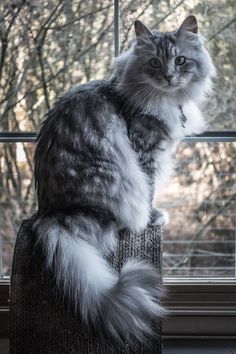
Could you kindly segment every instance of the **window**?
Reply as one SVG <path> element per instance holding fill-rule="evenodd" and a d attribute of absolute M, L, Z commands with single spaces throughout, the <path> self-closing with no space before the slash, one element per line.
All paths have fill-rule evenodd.
<path fill-rule="evenodd" d="M 175 176 L 163 196 L 163 207 L 169 210 L 170 222 L 165 229 L 164 250 L 164 275 L 168 278 L 199 278 L 203 280 L 208 278 L 215 279 L 236 279 L 236 241 L 235 237 L 236 227 L 236 215 L 235 211 L 236 201 L 235 189 L 236 185 L 236 174 L 235 163 L 236 143 L 235 139 L 236 135 L 228 133 L 227 137 L 215 136 L 213 142 L 211 137 L 202 137 L 200 142 L 198 138 L 188 139 L 179 145 L 177 156 L 177 168 Z"/>
<path fill-rule="evenodd" d="M 164 232 L 164 271 L 165 281 L 170 290 L 169 306 L 172 310 L 172 320 L 164 326 L 166 334 L 197 335 L 198 327 L 190 329 L 190 321 L 198 319 L 203 336 L 206 318 L 223 318 L 235 326 L 236 261 L 235 188 L 236 124 L 235 115 L 236 73 L 235 48 L 236 10 L 234 0 L 190 1 L 159 0 L 97 1 L 53 1 L 47 2 L 1 2 L 0 11 L 3 15 L 0 20 L 1 47 L 0 76 L 0 208 L 0 246 L 2 250 L 0 260 L 1 283 L 0 292 L 0 305 L 7 308 L 7 293 L 15 236 L 21 220 L 35 210 L 36 204 L 32 178 L 32 160 L 35 135 L 47 110 L 61 93 L 76 83 L 100 78 L 109 73 L 111 60 L 118 49 L 124 50 L 133 36 L 133 20 L 140 17 L 152 28 L 169 29 L 177 26 L 188 13 L 196 14 L 217 68 L 218 76 L 213 95 L 205 109 L 210 123 L 209 132 L 200 137 L 186 139 L 179 147 L 177 172 L 159 203 L 170 211 L 171 222 Z M 222 333 L 234 335 L 225 329 L 213 320 L 210 335 Z M 193 314 L 198 310 L 203 314 L 197 317 Z M 119 32 L 118 18 L 120 18 L 120 37 Z"/>

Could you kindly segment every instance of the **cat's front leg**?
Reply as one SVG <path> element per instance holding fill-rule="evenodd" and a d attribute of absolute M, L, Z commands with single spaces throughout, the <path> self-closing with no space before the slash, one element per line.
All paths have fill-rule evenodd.
<path fill-rule="evenodd" d="M 151 212 L 151 214 L 149 224 L 152 225 L 156 225 L 163 226 L 167 224 L 168 224 L 169 220 L 169 216 L 168 214 L 165 210 L 157 208 L 153 208 Z"/>
<path fill-rule="evenodd" d="M 154 174 L 150 176 L 150 180 L 152 184 L 151 205 L 152 205 L 150 221 L 149 223 L 152 225 L 164 225 L 168 224 L 169 220 L 169 215 L 165 210 L 155 207 L 169 179 L 173 169 L 173 160 L 171 155 L 168 149 L 165 151 L 159 152 L 158 157 L 158 166 L 156 169 L 155 177 Z"/>
<path fill-rule="evenodd" d="M 163 226 L 168 224 L 169 222 L 169 216 L 167 212 L 163 209 L 154 207 L 156 198 L 155 187 L 155 178 L 152 177 L 154 176 L 149 176 L 150 186 L 151 193 L 150 202 L 150 207 L 151 213 L 150 211 L 149 225 L 154 225 Z"/>
<path fill-rule="evenodd" d="M 156 193 L 154 192 L 155 188 L 154 186 L 154 182 L 153 181 L 152 188 L 152 192 L 153 192 L 151 196 L 151 210 L 149 222 L 150 225 L 156 225 L 163 226 L 168 224 L 169 222 L 169 217 L 168 212 L 163 209 L 154 207 L 155 203 L 154 200 L 156 200 Z"/>

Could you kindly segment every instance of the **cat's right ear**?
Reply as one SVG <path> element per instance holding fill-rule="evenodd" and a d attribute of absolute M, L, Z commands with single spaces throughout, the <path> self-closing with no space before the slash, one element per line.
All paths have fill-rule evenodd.
<path fill-rule="evenodd" d="M 196 17 L 194 15 L 190 15 L 185 19 L 178 30 L 177 34 L 180 34 L 184 32 L 190 32 L 196 34 L 198 33 L 198 25 Z"/>
<path fill-rule="evenodd" d="M 134 25 L 137 40 L 138 40 L 146 38 L 151 39 L 153 38 L 153 34 L 149 29 L 148 27 L 144 25 L 141 21 L 137 20 L 135 20 Z"/>

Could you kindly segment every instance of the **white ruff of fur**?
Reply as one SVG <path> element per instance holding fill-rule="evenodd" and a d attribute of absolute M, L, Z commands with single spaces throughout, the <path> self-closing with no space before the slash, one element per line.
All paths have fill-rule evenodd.
<path fill-rule="evenodd" d="M 117 203 L 110 205 L 111 209 L 114 209 L 114 214 L 120 213 L 120 220 L 123 220 L 123 224 L 119 226 L 122 228 L 128 227 L 131 231 L 140 231 L 145 228 L 149 220 L 150 213 L 149 198 L 150 192 L 147 177 L 140 167 L 137 157 L 131 146 L 130 142 L 127 136 L 127 129 L 124 123 L 119 122 L 118 128 L 121 134 L 116 133 L 111 137 L 114 144 L 117 144 L 125 157 L 125 166 L 120 167 L 126 171 L 126 178 L 129 178 L 129 183 L 124 183 L 121 178 L 119 189 L 119 198 Z"/>

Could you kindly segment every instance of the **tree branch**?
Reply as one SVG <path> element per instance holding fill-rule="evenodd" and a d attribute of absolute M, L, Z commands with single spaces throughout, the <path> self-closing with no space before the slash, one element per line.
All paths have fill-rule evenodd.
<path fill-rule="evenodd" d="M 214 39 L 216 37 L 226 29 L 231 26 L 235 21 L 236 23 L 236 17 L 234 18 L 225 25 L 218 30 L 218 31 L 208 38 L 208 41 L 210 41 Z"/>

